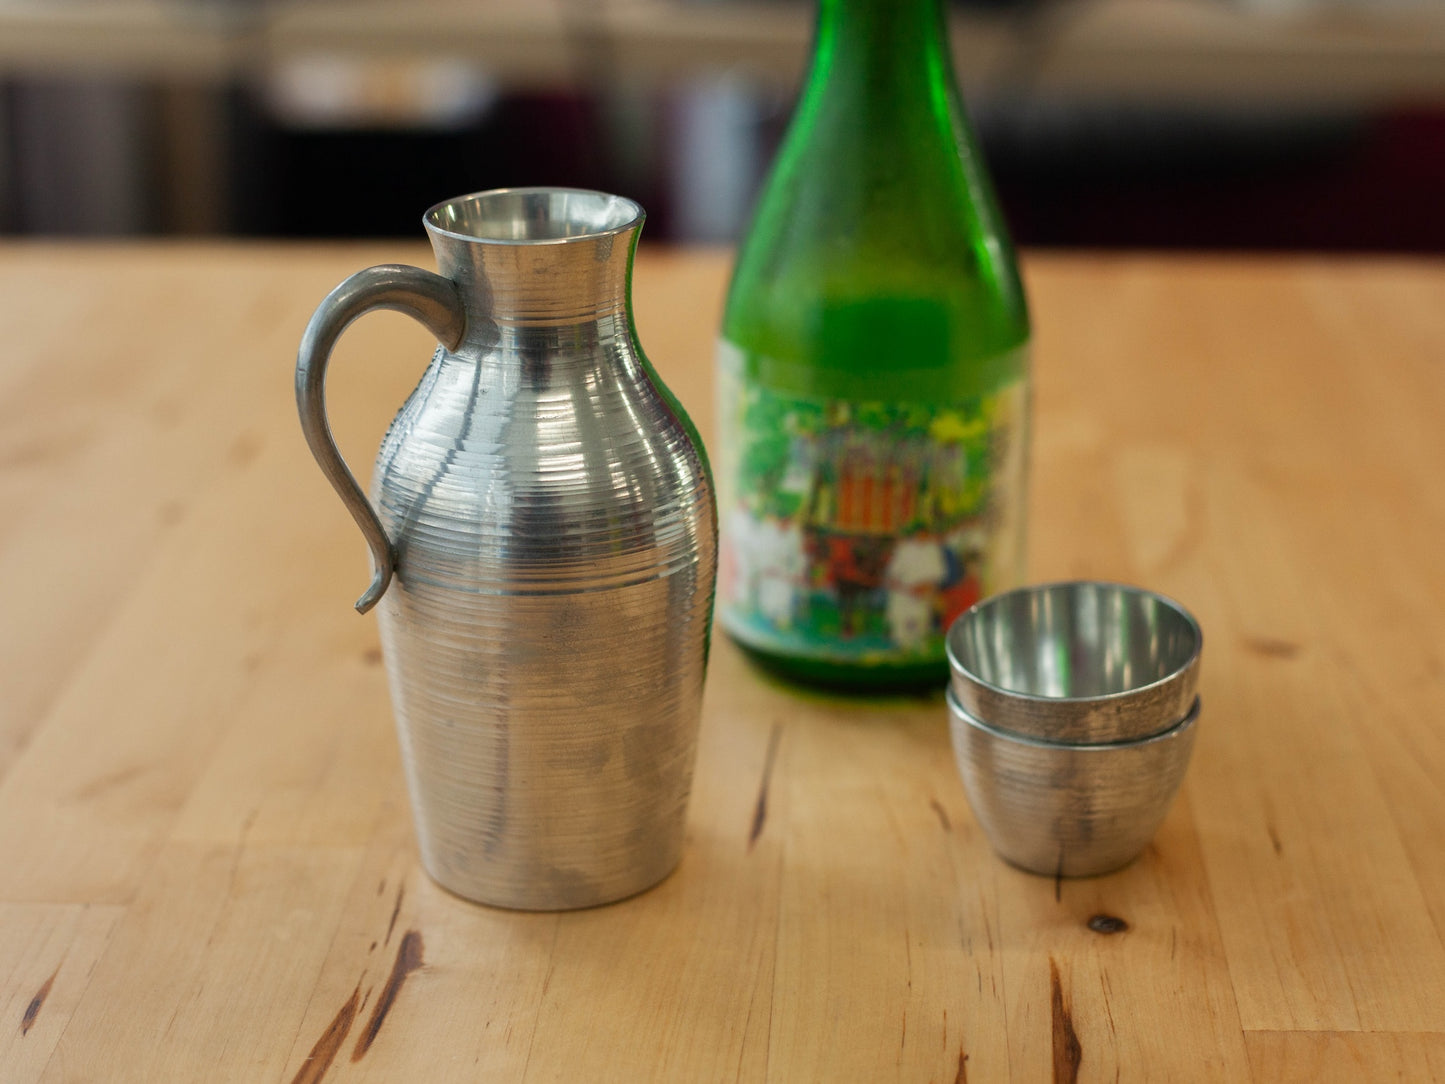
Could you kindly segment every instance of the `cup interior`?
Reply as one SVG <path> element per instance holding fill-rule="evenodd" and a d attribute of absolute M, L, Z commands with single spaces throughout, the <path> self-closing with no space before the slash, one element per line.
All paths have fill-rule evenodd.
<path fill-rule="evenodd" d="M 1070 699 L 1106 697 L 1138 691 L 1177 675 L 1198 658 L 1203 637 L 1195 620 L 1177 604 L 1155 593 L 1117 584 L 1074 582 L 1019 589 L 985 600 L 961 616 L 947 635 L 951 663 L 976 681 L 1006 694 L 1035 698 Z"/>
<path fill-rule="evenodd" d="M 517 188 L 476 193 L 434 205 L 422 218 L 426 228 L 462 239 L 500 243 L 540 243 L 592 238 L 621 231 L 639 224 L 644 216 L 642 208 L 632 200 L 604 193 L 577 189 L 543 188 Z"/>

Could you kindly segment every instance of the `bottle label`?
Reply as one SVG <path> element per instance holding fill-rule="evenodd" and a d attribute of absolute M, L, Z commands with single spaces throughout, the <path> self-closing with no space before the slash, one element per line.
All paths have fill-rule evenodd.
<path fill-rule="evenodd" d="M 941 661 L 944 635 L 952 620 L 985 594 L 1015 586 L 1021 574 L 1027 410 L 1026 382 L 1021 378 L 988 395 L 944 402 L 858 402 L 780 392 L 743 379 L 744 355 L 725 340 L 719 345 L 718 392 L 720 436 L 717 462 L 723 542 L 719 587 L 720 618 L 729 632 L 745 644 L 772 653 L 830 662 L 872 665 Z"/>

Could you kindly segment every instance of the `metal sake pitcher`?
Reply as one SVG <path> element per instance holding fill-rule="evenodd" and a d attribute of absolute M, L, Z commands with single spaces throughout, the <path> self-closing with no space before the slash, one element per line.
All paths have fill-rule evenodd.
<path fill-rule="evenodd" d="M 716 508 L 706 454 L 691 423 L 643 355 L 633 332 L 630 302 L 632 260 L 644 212 L 632 201 L 595 192 L 539 188 L 483 192 L 438 204 L 423 215 L 441 274 L 402 265 L 375 266 L 349 277 L 320 304 L 301 342 L 296 377 L 298 407 L 310 449 L 369 541 L 376 575 L 356 606 L 363 613 L 379 602 L 381 636 L 422 861 L 439 884 L 468 899 L 511 908 L 550 910 L 598 905 L 640 892 L 664 878 L 679 862 L 698 731 L 716 568 Z M 338 335 L 354 318 L 376 307 L 406 311 L 433 332 L 442 345 L 380 445 L 369 503 L 341 458 L 329 430 L 322 397 L 327 360 Z"/>

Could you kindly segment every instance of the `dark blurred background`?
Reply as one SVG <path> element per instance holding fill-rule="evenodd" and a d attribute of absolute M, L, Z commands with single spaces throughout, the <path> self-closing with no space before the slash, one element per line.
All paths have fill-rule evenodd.
<path fill-rule="evenodd" d="M 598 188 L 630 195 L 648 207 L 651 240 L 733 241 L 785 124 L 808 54 L 814 9 L 807 0 L 467 0 L 0 0 L 0 232 L 21 234 L 303 237 L 420 236 L 420 211 L 442 198 L 487 187 L 544 183 Z M 1018 241 L 1031 245 L 1445 252 L 1445 2 L 1435 0 L 956 0 L 950 5 L 955 53 L 968 104 Z"/>

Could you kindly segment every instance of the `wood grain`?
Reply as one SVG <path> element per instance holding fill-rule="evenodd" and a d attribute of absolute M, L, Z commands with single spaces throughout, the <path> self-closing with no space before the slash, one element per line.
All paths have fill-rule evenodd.
<path fill-rule="evenodd" d="M 1130 579 L 1175 595 L 1206 628 L 1201 734 L 1184 792 L 1146 856 L 1118 875 L 1063 883 L 1014 871 L 993 857 L 957 784 L 939 697 L 852 700 L 798 692 L 763 679 L 722 639 L 715 644 L 684 864 L 658 889 L 608 909 L 529 916 L 468 905 L 434 886 L 418 868 L 373 623 L 350 612 L 368 573 L 365 547 L 305 452 L 291 398 L 293 351 L 313 304 L 349 271 L 382 260 L 430 261 L 417 246 L 28 246 L 0 247 L 0 557 L 8 571 L 0 627 L 0 1077 L 6 1080 L 1038 1080 L 1445 1080 L 1445 574 L 1437 557 L 1445 530 L 1445 265 L 1430 262 L 1034 255 L 1026 263 L 1037 328 L 1031 575 Z M 712 341 L 729 264 L 726 252 L 647 250 L 635 284 L 642 344 L 711 438 Z M 361 468 L 431 352 L 425 333 L 397 315 L 367 317 L 341 341 L 328 393 L 340 447 Z"/>

